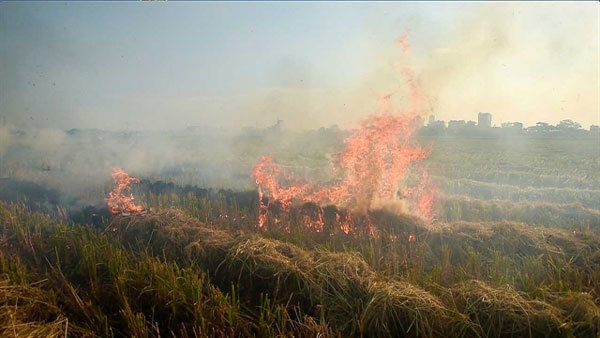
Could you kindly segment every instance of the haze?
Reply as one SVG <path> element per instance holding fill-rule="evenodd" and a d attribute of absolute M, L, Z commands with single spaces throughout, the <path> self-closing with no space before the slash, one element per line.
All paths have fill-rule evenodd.
<path fill-rule="evenodd" d="M 282 118 L 288 128 L 316 128 L 334 124 L 343 125 L 372 113 L 379 96 L 394 91 L 402 101 L 403 90 L 397 69 L 399 64 L 409 63 L 418 75 L 430 102 L 430 109 L 423 114 L 435 114 L 438 119 L 475 119 L 478 111 L 492 112 L 494 125 L 507 121 L 520 121 L 528 125 L 541 121 L 555 123 L 563 119 L 572 119 L 587 127 L 599 123 L 599 8 L 596 2 L 580 3 L 286 3 L 233 3 L 37 2 L 2 2 L 0 8 L 0 123 L 23 128 L 92 128 L 118 130 L 175 129 L 198 125 L 234 128 L 249 126 L 265 127 Z M 403 59 L 395 40 L 407 31 L 413 54 L 410 60 Z"/>

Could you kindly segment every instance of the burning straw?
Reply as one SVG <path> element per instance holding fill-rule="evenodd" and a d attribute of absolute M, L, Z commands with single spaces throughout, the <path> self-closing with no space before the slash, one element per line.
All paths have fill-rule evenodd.
<path fill-rule="evenodd" d="M 434 219 L 433 208 L 437 193 L 434 185 L 430 182 L 426 170 L 418 185 L 414 187 L 406 187 L 404 192 L 399 192 L 400 183 L 406 184 L 406 175 L 408 168 L 427 158 L 430 151 L 419 146 L 412 137 L 422 122 L 421 114 L 424 110 L 424 95 L 421 87 L 409 66 L 403 66 L 402 70 L 410 92 L 408 106 L 403 110 L 394 108 L 391 102 L 392 94 L 385 95 L 380 99 L 381 107 L 377 113 L 360 122 L 358 127 L 344 140 L 345 147 L 334 165 L 334 171 L 341 179 L 336 183 L 322 186 L 308 183 L 282 184 L 285 174 L 270 156 L 261 157 L 253 172 L 258 189 L 260 203 L 259 228 L 266 229 L 270 205 L 277 200 L 286 212 L 294 201 L 309 202 L 320 204 L 331 204 L 350 208 L 364 215 L 374 201 L 388 201 L 398 199 L 399 195 L 407 201 L 414 213 L 430 221 Z M 405 35 L 398 41 L 406 57 L 409 48 Z M 313 220 L 309 226 L 321 226 Z M 346 226 L 345 233 L 349 230 Z"/>
<path fill-rule="evenodd" d="M 138 213 L 142 211 L 142 207 L 133 202 L 134 198 L 132 194 L 126 195 L 126 193 L 130 191 L 130 185 L 134 183 L 139 183 L 139 179 L 128 175 L 125 171 L 119 168 L 115 168 L 112 173 L 112 177 L 115 185 L 113 191 L 111 191 L 106 199 L 107 205 L 113 215 L 124 213 Z"/>

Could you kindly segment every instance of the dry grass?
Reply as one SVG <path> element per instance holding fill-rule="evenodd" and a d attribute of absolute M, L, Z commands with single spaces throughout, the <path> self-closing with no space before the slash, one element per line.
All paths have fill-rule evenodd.
<path fill-rule="evenodd" d="M 23 330 L 20 336 L 63 335 L 69 317 L 68 331 L 74 335 L 159 336 L 302 336 L 313 337 L 358 336 L 386 337 L 391 336 L 429 337 L 448 336 L 593 336 L 598 334 L 598 300 L 593 287 L 600 276 L 600 269 L 590 269 L 599 245 L 594 234 L 532 228 L 517 223 L 453 223 L 431 231 L 423 224 L 381 212 L 372 213 L 372 221 L 385 223 L 390 232 L 400 235 L 410 232 L 416 233 L 416 241 L 386 239 L 384 231 L 379 238 L 331 238 L 337 245 L 326 245 L 301 237 L 298 245 L 246 231 L 213 228 L 176 210 L 150 211 L 144 214 L 116 216 L 102 231 L 79 225 L 65 225 L 20 208 L 1 205 L 0 210 L 0 268 L 12 284 L 0 284 L 3 299 L 1 320 L 6 330 Z M 509 261 L 512 267 L 527 266 L 533 286 L 528 294 L 491 279 L 494 252 L 500 262 Z M 387 264 L 404 263 L 390 258 L 395 251 L 412 265 L 429 265 L 449 270 L 446 283 L 436 283 L 433 274 L 424 269 L 418 274 L 384 273 L 373 262 L 388 260 Z M 456 274 L 474 267 L 480 268 L 479 280 L 460 281 L 473 274 Z M 50 280 L 47 285 L 31 286 L 31 280 Z M 499 269 L 498 273 L 504 278 L 518 272 Z M 422 253 L 431 261 L 425 264 L 418 260 Z"/>
<path fill-rule="evenodd" d="M 512 337 L 516 336 L 535 337 L 559 336 L 565 333 L 562 326 L 563 320 L 561 311 L 551 305 L 541 301 L 528 299 L 522 294 L 509 287 L 494 288 L 481 281 L 471 280 L 459 284 L 450 289 L 451 296 L 459 311 L 467 315 L 478 327 L 480 336 L 489 337 Z"/>
<path fill-rule="evenodd" d="M 582 337 L 596 337 L 600 336 L 600 308 L 589 294 L 577 292 L 579 293 L 570 293 L 560 296 L 554 304 L 565 312 L 567 319 L 567 326 L 572 329 L 575 336 Z"/>
<path fill-rule="evenodd" d="M 291 244 L 259 237 L 252 237 L 241 241 L 236 245 L 232 247 L 216 273 L 217 277 L 243 286 L 252 294 L 258 295 L 262 293 L 269 293 L 276 301 L 291 301 L 292 297 L 302 297 L 311 278 L 309 272 L 311 264 L 311 257 L 307 252 Z"/>
<path fill-rule="evenodd" d="M 167 246 L 186 247 L 187 256 L 196 262 L 213 261 L 213 264 L 199 264 L 209 270 L 215 282 L 223 288 L 232 284 L 242 286 L 243 290 L 241 297 L 252 305 L 268 293 L 274 303 L 284 304 L 288 311 L 295 308 L 302 312 L 323 320 L 346 334 L 371 334 L 375 336 L 397 335 L 426 336 L 452 335 L 456 336 L 477 334 L 484 336 L 494 333 L 500 336 L 516 333 L 535 336 L 537 331 L 567 332 L 588 332 L 593 317 L 585 317 L 585 324 L 566 326 L 561 310 L 541 301 L 530 300 L 511 288 L 494 288 L 481 281 L 461 283 L 451 289 L 456 298 L 440 298 L 413 283 L 396 278 L 383 277 L 356 251 L 333 252 L 321 249 L 307 250 L 286 242 L 240 232 L 234 235 L 226 231 L 213 229 L 176 211 L 169 211 L 133 216 L 123 216 L 118 230 L 122 236 L 141 238 L 162 253 L 174 251 Z M 459 222 L 442 225 L 433 231 L 427 225 L 384 211 L 374 211 L 371 216 L 374 221 L 385 225 L 385 230 L 394 233 L 415 233 L 420 242 L 408 245 L 423 248 L 434 264 L 441 255 L 441 248 L 453 253 L 451 265 L 460 266 L 471 259 L 470 255 L 475 252 L 490 260 L 494 252 L 519 263 L 521 257 L 554 257 L 589 268 L 591 253 L 598 250 L 597 235 L 585 232 L 571 232 L 559 229 L 537 228 L 510 222 L 480 223 Z M 142 237 L 137 231 L 140 227 L 146 229 Z M 395 250 L 403 247 L 395 245 L 385 250 Z M 387 253 L 381 249 L 377 249 L 380 256 Z M 220 262 L 215 268 L 214 259 Z"/>
<path fill-rule="evenodd" d="M 440 248 L 442 244 L 450 245 L 453 252 L 460 255 L 454 258 L 463 261 L 465 248 L 470 247 L 481 253 L 485 253 L 494 250 L 515 258 L 522 256 L 537 256 L 543 254 L 567 259 L 569 261 L 583 265 L 590 262 L 590 257 L 595 265 L 600 263 L 592 254 L 600 251 L 600 236 L 590 232 L 574 231 L 568 231 L 563 229 L 528 226 L 522 223 L 506 222 L 475 223 L 470 222 L 457 222 L 446 224 L 441 223 L 439 228 L 433 231 L 429 237 L 428 243 L 431 248 Z"/>
<path fill-rule="evenodd" d="M 45 291 L 34 285 L 15 285 L 8 280 L 0 280 L 0 336 L 5 337 L 64 337 L 69 336 L 93 336 L 92 332 L 84 330 L 69 322 L 68 318 L 64 317 L 62 309 L 57 304 L 57 300 L 53 293 Z"/>
<path fill-rule="evenodd" d="M 430 293 L 410 283 L 398 281 L 390 282 L 374 282 L 369 285 L 369 293 L 371 297 L 364 310 L 361 319 L 363 326 L 364 333 L 370 336 L 385 337 L 407 336 L 414 337 L 460 336 L 476 333 L 467 317 L 455 311 L 451 310 L 439 299 Z"/>
<path fill-rule="evenodd" d="M 155 255 L 165 255 L 182 263 L 188 263 L 192 261 L 215 267 L 224 259 L 229 250 L 235 243 L 235 236 L 225 231 L 211 228 L 195 218 L 185 215 L 180 211 L 173 209 L 158 211 L 152 210 L 142 214 L 120 215 L 114 217 L 106 229 L 107 232 L 117 234 L 124 245 L 130 246 L 137 251 L 141 250 L 150 252 Z"/>

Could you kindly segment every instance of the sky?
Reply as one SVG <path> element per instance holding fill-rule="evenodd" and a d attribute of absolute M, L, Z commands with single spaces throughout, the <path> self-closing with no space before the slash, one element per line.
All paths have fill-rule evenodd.
<path fill-rule="evenodd" d="M 599 81 L 599 61 L 600 7 L 597 2 L 493 3 L 459 2 L 200 2 L 0 2 L 0 123 L 23 128 L 93 128 L 117 130 L 176 129 L 192 126 L 239 127 L 266 127 L 280 118 L 288 128 L 312 129 L 335 124 L 343 126 L 374 113 L 379 96 L 392 92 L 400 108 L 406 100 L 406 85 L 399 68 L 408 64 L 414 71 L 428 99 L 428 112 L 440 119 L 475 119 L 480 111 L 493 113 L 493 125 L 518 120 L 530 126 L 540 120 L 552 123 L 571 118 L 588 128 L 590 124 L 600 124 Z M 403 56 L 396 40 L 406 32 L 411 48 L 410 58 Z"/>

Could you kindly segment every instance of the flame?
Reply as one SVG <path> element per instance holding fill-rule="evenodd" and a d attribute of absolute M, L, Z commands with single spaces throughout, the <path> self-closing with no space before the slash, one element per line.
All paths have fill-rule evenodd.
<path fill-rule="evenodd" d="M 418 185 L 407 189 L 404 195 L 406 197 L 415 205 L 418 211 L 418 214 L 427 220 L 432 221 L 435 217 L 433 209 L 434 209 L 434 205 L 438 195 L 438 189 L 430 180 L 427 171 L 423 171 L 422 177 Z"/>
<path fill-rule="evenodd" d="M 347 235 L 351 233 L 352 231 L 352 220 L 350 214 L 351 213 L 347 213 L 343 219 L 337 211 L 335 215 L 336 217 L 336 221 L 339 225 L 341 231 L 345 233 Z"/>
<path fill-rule="evenodd" d="M 392 199 L 396 195 L 399 181 L 404 177 L 407 167 L 414 161 L 426 158 L 428 154 L 426 150 L 410 145 L 409 139 L 417 124 L 418 116 L 402 115 L 398 116 L 388 115 L 372 116 L 364 121 L 344 142 L 346 147 L 340 157 L 338 165 L 340 170 L 344 175 L 344 179 L 338 184 L 319 189 L 304 198 L 309 201 L 320 202 L 327 202 L 366 211 L 374 199 Z"/>
<path fill-rule="evenodd" d="M 325 222 L 323 218 L 324 214 L 323 208 L 321 206 L 314 204 L 305 204 L 300 211 L 303 215 L 304 222 L 306 227 L 314 230 L 319 233 L 323 232 L 324 228 Z"/>
<path fill-rule="evenodd" d="M 130 176 L 123 170 L 119 168 L 115 168 L 111 175 L 113 179 L 115 186 L 106 199 L 107 206 L 112 214 L 117 214 L 125 212 L 137 213 L 142 211 L 142 207 L 137 205 L 133 201 L 134 198 L 132 194 L 128 196 L 123 193 L 129 191 L 131 183 L 139 183 L 139 179 Z"/>
<path fill-rule="evenodd" d="M 336 169 L 343 174 L 343 180 L 336 184 L 320 187 L 304 183 L 282 187 L 278 180 L 281 173 L 280 167 L 268 156 L 261 157 L 253 172 L 259 193 L 259 198 L 264 208 L 263 197 L 267 195 L 280 202 L 284 210 L 288 209 L 294 199 L 318 203 L 326 202 L 349 207 L 355 207 L 366 210 L 374 199 L 391 199 L 397 194 L 398 184 L 404 177 L 407 169 L 412 162 L 427 158 L 429 151 L 416 146 L 411 145 L 410 138 L 419 123 L 420 117 L 413 115 L 381 115 L 370 117 L 362 122 L 359 128 L 355 129 L 350 136 L 344 140 L 345 149 L 340 156 Z"/>
<path fill-rule="evenodd" d="M 286 188 L 281 187 L 277 179 L 281 172 L 280 167 L 273 161 L 271 157 L 263 156 L 253 170 L 255 181 L 258 187 L 259 203 L 259 216 L 258 225 L 260 229 L 265 230 L 268 219 L 268 211 L 272 201 L 264 202 L 265 190 L 272 198 L 280 203 L 283 211 L 288 211 L 293 199 L 298 196 L 304 195 L 309 185 L 292 185 Z M 275 218 L 275 224 L 280 223 L 280 219 Z"/>
<path fill-rule="evenodd" d="M 284 174 L 271 157 L 262 156 L 253 171 L 259 194 L 259 228 L 266 229 L 270 204 L 275 200 L 280 202 L 283 210 L 286 213 L 293 201 L 310 202 L 321 204 L 327 203 L 346 207 L 366 216 L 367 229 L 371 235 L 375 235 L 376 230 L 366 212 L 375 200 L 392 200 L 400 196 L 411 200 L 416 207 L 415 213 L 429 220 L 433 219 L 433 206 L 437 191 L 430 182 L 426 172 L 417 187 L 410 187 L 399 195 L 399 183 L 404 180 L 409 167 L 416 162 L 426 159 L 429 155 L 430 151 L 419 146 L 412 141 L 412 136 L 422 123 L 421 114 L 426 101 L 422 88 L 413 71 L 406 65 L 401 65 L 402 73 L 406 79 L 409 92 L 409 102 L 405 110 L 395 109 L 391 100 L 394 94 L 383 95 L 379 100 L 380 108 L 376 113 L 360 122 L 359 124 L 344 141 L 344 149 L 333 166 L 334 172 L 339 174 L 339 182 L 323 186 L 306 183 L 293 183 L 284 186 L 281 182 Z M 338 214 L 336 218 L 341 230 L 348 235 L 353 229 L 349 215 L 342 219 Z M 304 216 L 306 225 L 317 230 L 322 229 L 322 218 Z M 406 32 L 398 41 L 403 53 L 408 58 L 409 47 Z"/>

